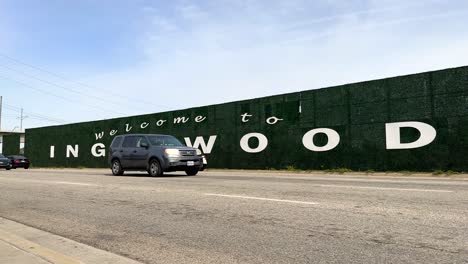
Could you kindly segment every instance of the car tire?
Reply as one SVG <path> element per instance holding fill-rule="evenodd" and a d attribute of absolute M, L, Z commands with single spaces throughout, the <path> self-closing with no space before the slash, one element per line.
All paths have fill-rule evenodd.
<path fill-rule="evenodd" d="M 29 166 L 25 166 L 27 167 L 24 167 L 24 169 L 29 169 Z"/>
<path fill-rule="evenodd" d="M 7 167 L 4 169 L 8 170 L 11 170 L 11 167 Z"/>
<path fill-rule="evenodd" d="M 148 174 L 153 177 L 155 177 L 162 176 L 163 174 L 162 168 L 158 160 L 156 159 L 151 159 L 148 166 Z"/>
<path fill-rule="evenodd" d="M 186 169 L 185 171 L 188 176 L 195 176 L 199 171 L 199 169 L 197 168 L 193 168 L 189 169 Z"/>
<path fill-rule="evenodd" d="M 116 159 L 112 161 L 112 166 L 111 168 L 113 175 L 118 176 L 124 175 L 123 174 L 124 172 L 121 165 L 120 161 Z"/>

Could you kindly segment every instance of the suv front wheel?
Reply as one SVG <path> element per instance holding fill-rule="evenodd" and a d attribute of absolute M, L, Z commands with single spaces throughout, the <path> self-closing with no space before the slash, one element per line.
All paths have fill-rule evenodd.
<path fill-rule="evenodd" d="M 124 175 L 123 174 L 124 172 L 121 165 L 120 161 L 116 159 L 112 163 L 112 169 L 111 167 L 113 175 L 118 176 Z"/>
<path fill-rule="evenodd" d="M 155 177 L 163 175 L 163 172 L 160 164 L 158 160 L 154 159 L 152 159 L 149 164 L 148 172 L 150 176 Z"/>
<path fill-rule="evenodd" d="M 191 169 L 186 169 L 185 171 L 188 176 L 194 176 L 198 173 L 199 169 L 197 168 L 189 168 Z"/>

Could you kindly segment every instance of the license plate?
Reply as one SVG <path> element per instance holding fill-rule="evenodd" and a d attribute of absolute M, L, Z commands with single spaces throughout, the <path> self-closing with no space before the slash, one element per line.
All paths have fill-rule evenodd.
<path fill-rule="evenodd" d="M 187 161 L 187 166 L 194 166 L 194 161 Z"/>
<path fill-rule="evenodd" d="M 203 164 L 207 164 L 207 162 L 206 158 L 203 158 Z"/>

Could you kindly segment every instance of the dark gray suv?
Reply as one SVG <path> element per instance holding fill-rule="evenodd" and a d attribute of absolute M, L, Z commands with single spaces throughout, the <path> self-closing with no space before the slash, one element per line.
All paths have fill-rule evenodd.
<path fill-rule="evenodd" d="M 114 175 L 121 175 L 127 170 L 139 171 L 144 170 L 148 172 L 151 176 L 161 176 L 164 172 L 177 171 L 185 171 L 187 175 L 195 175 L 206 166 L 206 160 L 201 151 L 194 148 L 184 146 L 178 139 L 170 135 L 150 134 L 128 134 L 116 136 L 113 140 L 109 150 L 109 164 Z"/>

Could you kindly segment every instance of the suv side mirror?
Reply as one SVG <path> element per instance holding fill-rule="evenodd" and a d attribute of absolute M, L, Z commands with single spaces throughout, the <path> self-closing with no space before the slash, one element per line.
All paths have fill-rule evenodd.
<path fill-rule="evenodd" d="M 149 147 L 148 143 L 144 142 L 141 142 L 140 145 L 140 147 L 144 148 L 148 148 Z"/>

